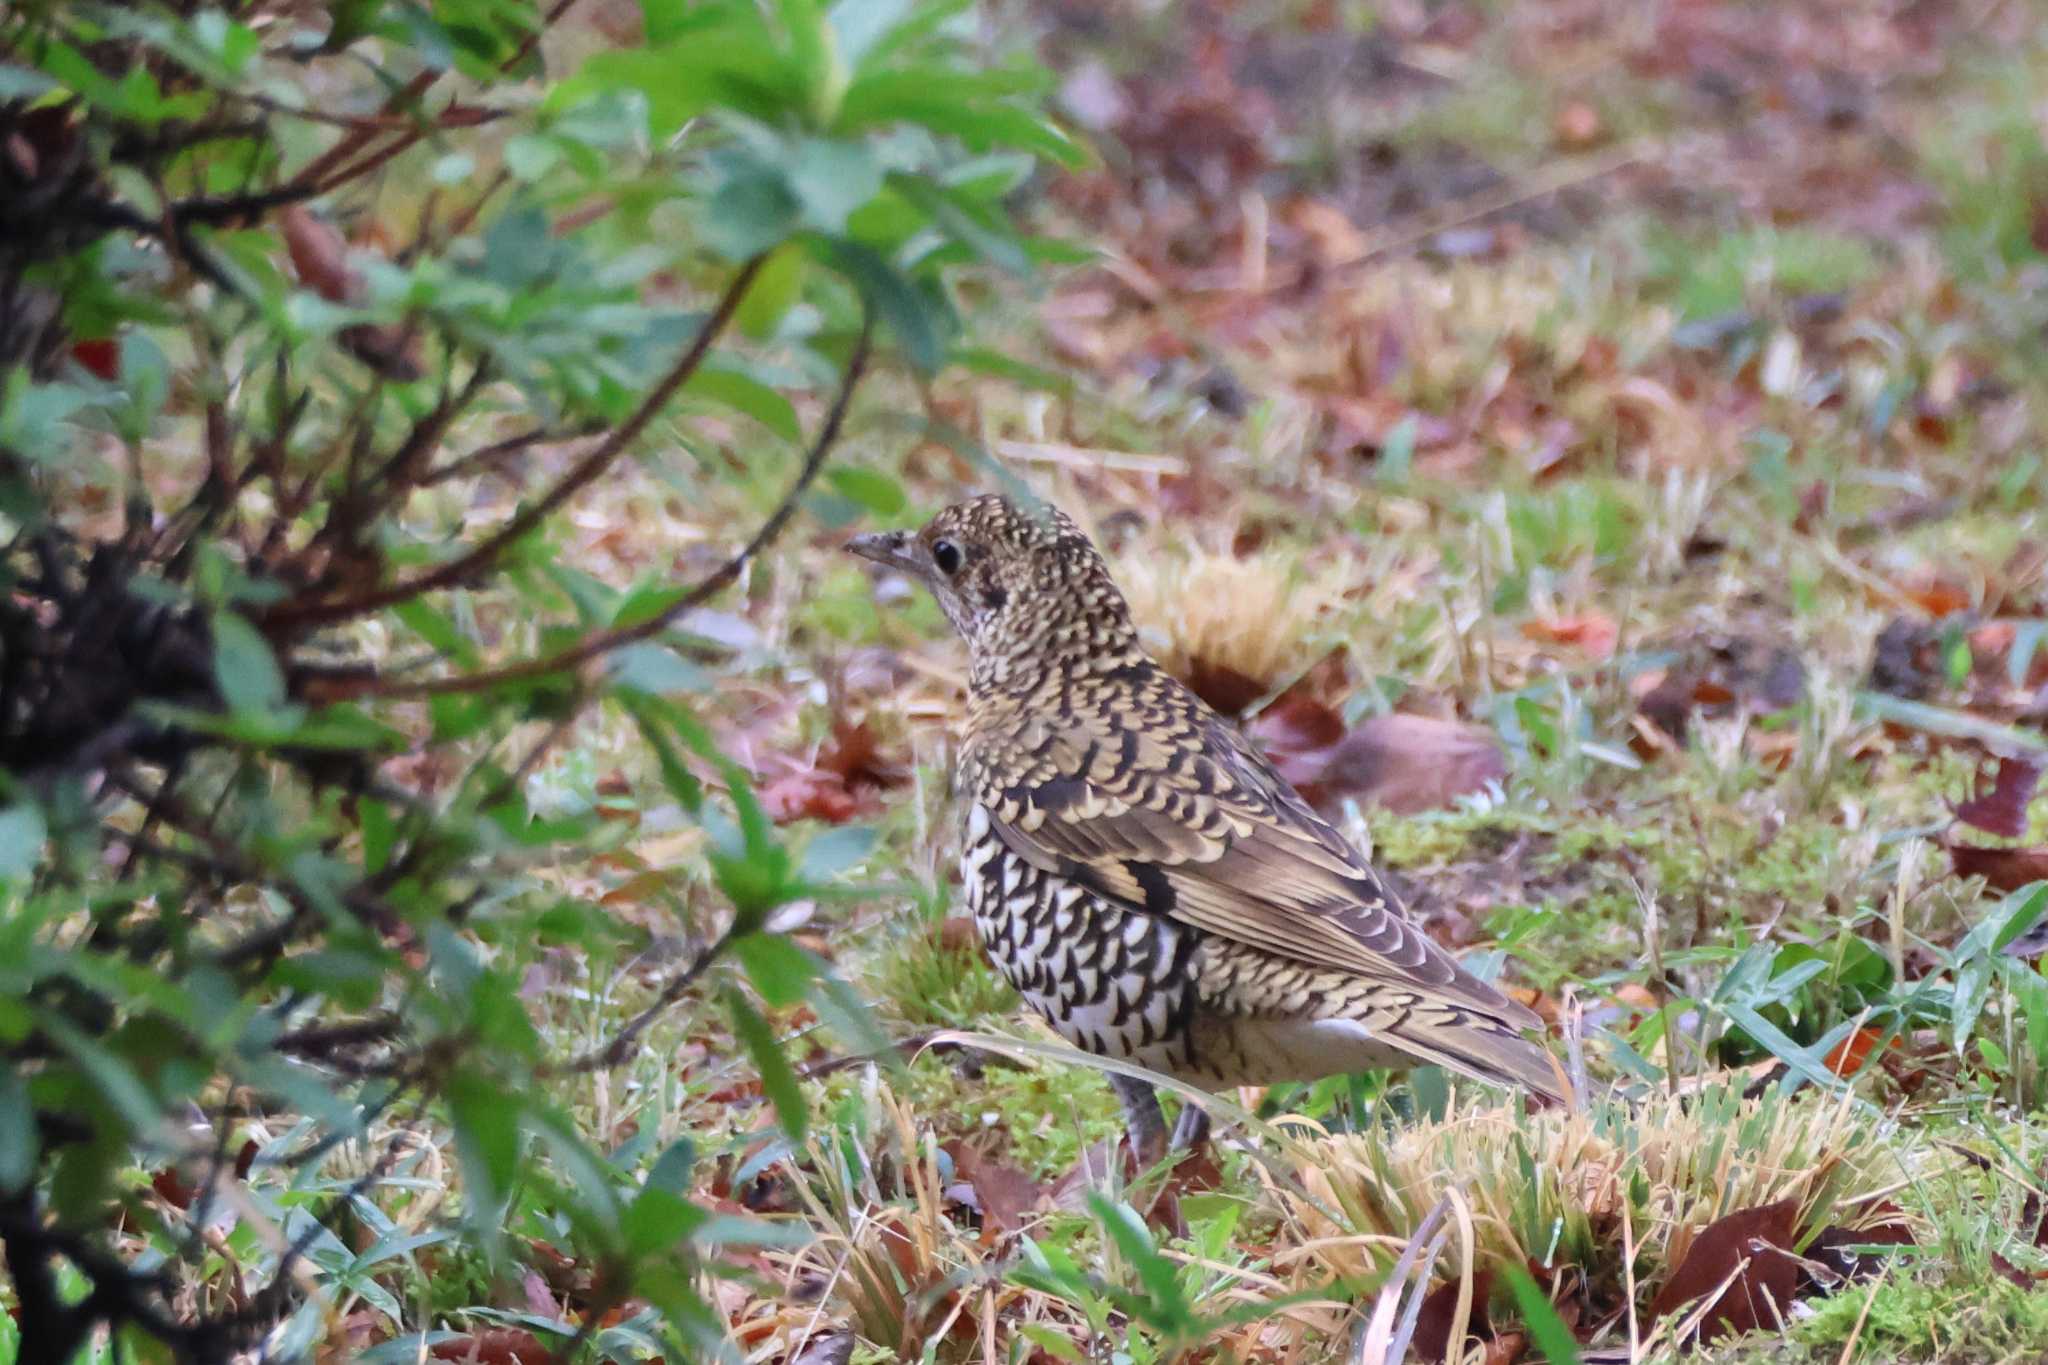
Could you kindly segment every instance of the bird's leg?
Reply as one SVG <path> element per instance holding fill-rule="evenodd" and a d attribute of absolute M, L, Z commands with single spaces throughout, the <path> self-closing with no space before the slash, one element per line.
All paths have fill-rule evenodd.
<path fill-rule="evenodd" d="M 1199 1147 L 1209 1139 L 1211 1123 L 1207 1110 L 1200 1105 L 1184 1100 L 1177 1117 L 1170 1144 L 1171 1149 L 1177 1151 L 1188 1151 Z"/>
<path fill-rule="evenodd" d="M 1141 1167 L 1149 1168 L 1164 1156 L 1167 1149 L 1167 1132 L 1154 1087 L 1146 1082 L 1114 1073 L 1107 1073 L 1107 1079 L 1125 1111 L 1130 1146 Z"/>

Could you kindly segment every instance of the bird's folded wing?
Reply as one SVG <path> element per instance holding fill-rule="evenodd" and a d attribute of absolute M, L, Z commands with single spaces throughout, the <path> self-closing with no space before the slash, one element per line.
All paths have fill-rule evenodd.
<path fill-rule="evenodd" d="M 1256 755 L 1241 750 L 1228 732 L 1212 737 L 1210 752 L 1219 758 L 1213 773 L 1120 772 L 1107 779 L 1069 771 L 1049 780 L 983 792 L 994 830 L 1012 851 L 1030 863 L 1076 880 L 1118 902 L 1175 919 L 1280 958 L 1379 980 L 1408 984 L 1470 1002 L 1521 1025 L 1538 1021 L 1468 973 L 1402 914 L 1395 899 L 1361 857 L 1289 790 Z"/>

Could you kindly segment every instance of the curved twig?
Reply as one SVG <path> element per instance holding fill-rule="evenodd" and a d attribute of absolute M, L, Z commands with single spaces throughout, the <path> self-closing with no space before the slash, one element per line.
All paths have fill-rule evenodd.
<path fill-rule="evenodd" d="M 330 701 L 363 696 L 410 698 L 481 691 L 499 685 L 561 673 L 631 643 L 652 638 L 736 580 L 743 568 L 780 534 L 837 442 L 853 393 L 867 366 L 872 330 L 872 312 L 864 314 L 862 328 L 833 403 L 797 477 L 773 513 L 748 542 L 715 571 L 657 614 L 632 625 L 594 631 L 575 644 L 549 655 L 479 672 L 432 679 L 360 679 L 320 687 L 319 700 Z"/>
<path fill-rule="evenodd" d="M 388 607 L 432 591 L 456 586 L 487 570 L 512 543 L 522 538 L 607 470 L 700 367 L 716 339 L 730 321 L 765 259 L 758 255 L 743 266 L 676 365 L 651 390 L 638 409 L 582 459 L 561 481 L 479 544 L 455 558 L 414 578 L 348 598 L 306 603 L 286 602 L 264 614 L 265 627 L 309 627 L 333 624 Z"/>

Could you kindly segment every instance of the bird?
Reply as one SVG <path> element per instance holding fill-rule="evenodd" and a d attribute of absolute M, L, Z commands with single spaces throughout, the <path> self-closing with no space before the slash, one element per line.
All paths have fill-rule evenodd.
<path fill-rule="evenodd" d="M 989 493 L 943 508 L 919 531 L 870 532 L 849 539 L 847 550 L 917 580 L 932 593 L 969 652 L 968 703 L 954 786 L 963 808 L 962 894 L 990 958 L 1030 1005 L 1072 1046 L 1212 1091 L 1426 1063 L 1558 1101 L 1563 1075 L 1547 1048 L 1527 1036 L 1540 1019 L 1465 968 L 1415 924 L 1371 862 L 1303 801 L 1243 733 L 1150 658 L 1103 557 L 1074 521 L 1060 509 Z M 1131 1150 L 1148 1161 L 1207 1139 L 1206 1109 L 1185 1104 L 1169 1140 L 1155 1085 L 1114 1071 L 1106 1072 L 1124 1112 Z"/>

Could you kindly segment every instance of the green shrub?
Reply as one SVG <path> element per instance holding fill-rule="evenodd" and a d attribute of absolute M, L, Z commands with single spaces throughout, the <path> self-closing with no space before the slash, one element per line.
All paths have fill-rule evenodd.
<path fill-rule="evenodd" d="M 581 1316 L 557 1357 L 707 1347 L 722 1327 L 698 1295 L 698 1271 L 721 1243 L 753 1235 L 690 1201 L 691 1144 L 614 1146 L 579 1132 L 557 1097 L 565 1078 L 632 1059 L 649 1022 L 734 950 L 720 999 L 788 1133 L 804 1132 L 803 1102 L 762 1009 L 803 1001 L 856 1034 L 864 1016 L 815 959 L 762 927 L 790 899 L 845 893 L 823 861 L 794 857 L 695 715 L 704 678 L 676 623 L 728 587 L 786 524 L 836 441 L 863 371 L 893 365 L 927 376 L 966 341 L 949 293 L 961 275 L 1027 272 L 1053 248 L 1018 234 L 1009 201 L 1040 158 L 1076 154 L 1039 112 L 1040 72 L 990 63 L 956 4 L 644 0 L 633 37 L 575 25 L 533 0 L 28 4 L 0 16 L 0 842 L 0 1214 L 21 1360 L 64 1361 L 106 1327 L 133 1359 L 221 1360 L 267 1336 L 269 1359 L 309 1354 L 342 1299 L 400 1318 L 368 1267 L 431 1254 L 450 1276 L 484 1276 L 508 1241 L 542 1228 L 586 1270 Z M 574 797 L 533 808 L 526 779 L 577 718 L 601 706 L 638 724 L 672 799 L 710 835 L 704 874 L 728 909 L 628 1026 L 582 1055 L 557 1055 L 521 1001 L 518 948 L 563 942 L 610 961 L 628 931 L 532 871 L 604 841 L 601 810 Z M 610 587 L 564 560 L 557 515 L 638 458 L 688 496 L 772 509 L 700 580 Z M 821 512 L 900 491 L 878 474 L 808 496 Z M 511 511 L 477 514 L 472 488 L 517 486 Z M 441 1141 L 460 1194 L 439 1204 Z M 239 1219 L 219 1247 L 206 1229 L 228 1207 Z"/>

